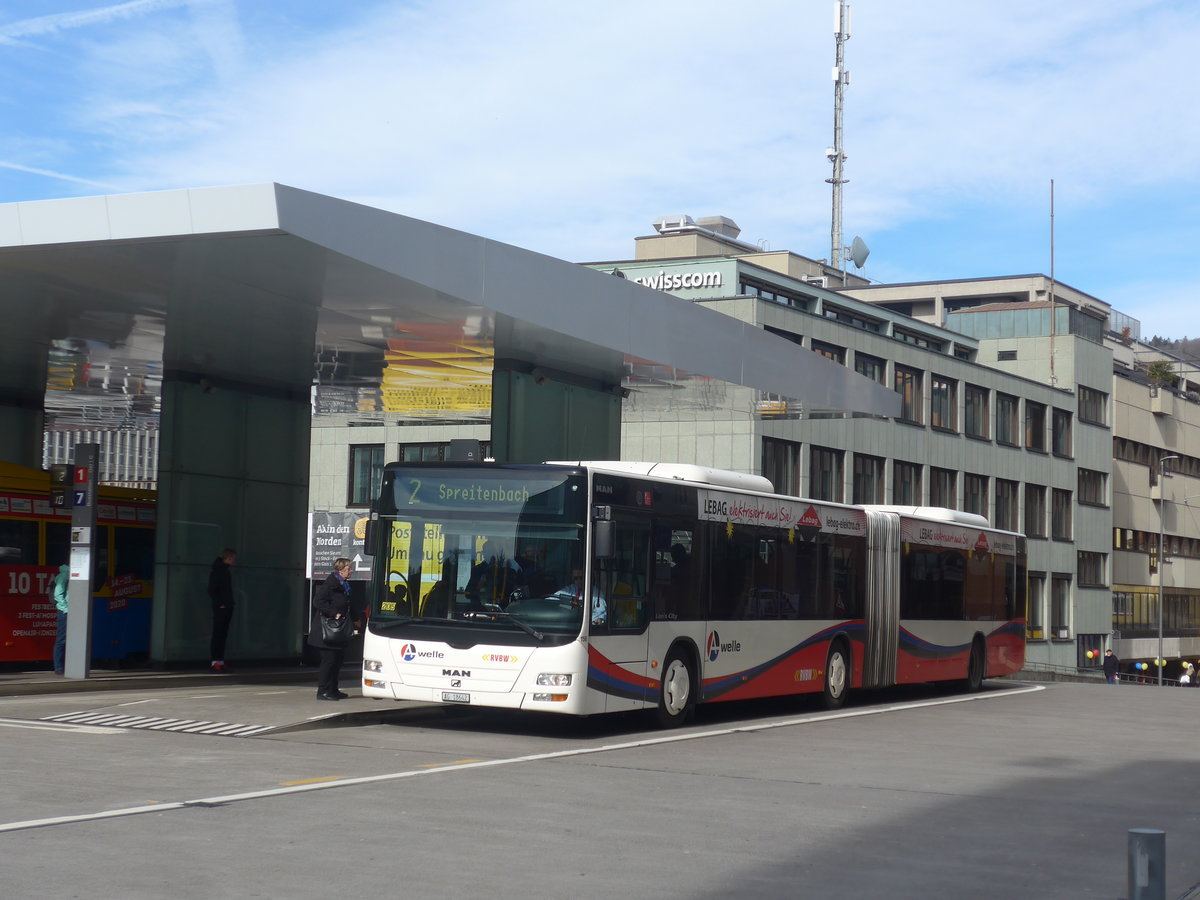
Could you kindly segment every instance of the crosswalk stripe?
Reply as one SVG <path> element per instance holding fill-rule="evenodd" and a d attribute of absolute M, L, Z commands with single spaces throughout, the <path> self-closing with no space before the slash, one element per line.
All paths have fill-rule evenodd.
<path fill-rule="evenodd" d="M 115 728 L 124 728 L 246 737 L 273 730 L 276 726 L 258 725 L 160 717 L 88 712 L 72 712 L 43 717 L 40 721 L 73 724 L 82 724 Z"/>

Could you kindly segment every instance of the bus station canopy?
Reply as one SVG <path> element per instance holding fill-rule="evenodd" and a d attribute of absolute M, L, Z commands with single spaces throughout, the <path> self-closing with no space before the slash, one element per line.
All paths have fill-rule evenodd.
<path fill-rule="evenodd" d="M 894 416 L 899 401 L 895 392 L 756 327 L 624 279 L 450 228 L 283 185 L 265 184 L 0 204 L 0 298 L 7 320 L 0 342 L 0 404 L 30 405 L 37 390 L 39 355 L 48 356 L 48 421 L 66 428 L 131 425 L 154 414 L 153 381 L 164 378 L 294 394 L 298 385 L 322 381 L 321 366 L 331 369 L 330 382 L 358 390 L 385 390 L 385 357 L 399 352 L 435 380 L 486 378 L 493 359 L 603 385 L 619 385 L 627 359 L 645 361 L 696 377 L 715 379 L 801 400 L 805 406 Z"/>

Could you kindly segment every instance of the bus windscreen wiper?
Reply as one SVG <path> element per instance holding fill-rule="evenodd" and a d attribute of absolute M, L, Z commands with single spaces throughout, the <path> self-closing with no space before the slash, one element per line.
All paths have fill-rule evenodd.
<path fill-rule="evenodd" d="M 486 618 L 505 617 L 510 622 L 540 642 L 544 640 L 544 634 L 535 629 L 520 619 L 505 611 L 497 610 L 469 610 L 462 613 L 464 618 Z"/>

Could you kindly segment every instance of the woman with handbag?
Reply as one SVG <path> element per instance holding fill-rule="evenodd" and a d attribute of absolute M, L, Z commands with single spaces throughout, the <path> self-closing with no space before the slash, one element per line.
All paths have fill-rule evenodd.
<path fill-rule="evenodd" d="M 349 576 L 353 570 L 353 562 L 346 558 L 337 558 L 334 563 L 334 570 L 317 589 L 314 596 L 308 643 L 319 651 L 320 658 L 318 675 L 317 700 L 337 701 L 349 696 L 338 689 L 338 677 L 346 646 L 355 633 L 351 616 Z"/>

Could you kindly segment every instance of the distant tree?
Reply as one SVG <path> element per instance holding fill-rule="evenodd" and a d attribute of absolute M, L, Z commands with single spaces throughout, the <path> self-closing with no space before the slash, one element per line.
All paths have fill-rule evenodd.
<path fill-rule="evenodd" d="M 1171 362 L 1167 360 L 1154 360 L 1147 365 L 1147 375 L 1151 382 L 1157 385 L 1170 387 L 1174 387 L 1178 379 Z"/>

